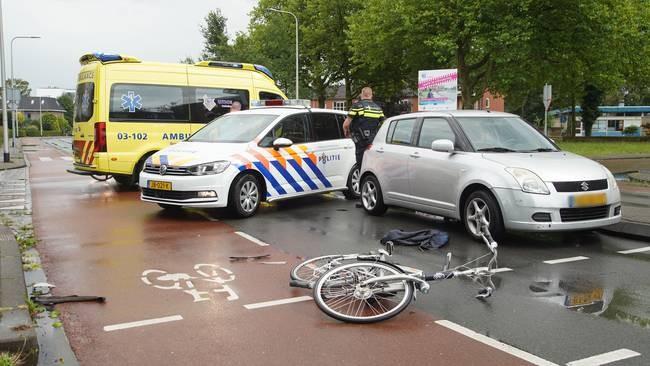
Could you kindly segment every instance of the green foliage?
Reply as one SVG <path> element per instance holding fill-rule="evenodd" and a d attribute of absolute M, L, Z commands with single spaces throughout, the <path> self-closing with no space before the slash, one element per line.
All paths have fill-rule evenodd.
<path fill-rule="evenodd" d="M 69 125 L 72 125 L 74 113 L 74 100 L 70 94 L 64 94 L 58 98 L 57 99 L 57 100 L 61 106 L 65 109 L 64 117 L 66 121 L 67 121 Z"/>
<path fill-rule="evenodd" d="M 626 135 L 634 135 L 638 134 L 639 130 L 639 127 L 635 125 L 630 125 L 632 126 L 628 126 L 623 129 L 623 134 Z"/>
<path fill-rule="evenodd" d="M 202 57 L 208 60 L 225 60 L 224 56 L 228 51 L 228 37 L 226 31 L 226 24 L 227 18 L 222 15 L 220 9 L 215 9 L 217 10 L 210 11 L 206 17 L 204 18 L 205 24 L 201 25 L 200 30 L 204 38 L 204 47 Z"/>
<path fill-rule="evenodd" d="M 17 354 L 8 352 L 3 352 L 1 353 L 0 354 L 0 366 L 18 366 L 22 364 L 23 360 L 21 354 Z"/>
<path fill-rule="evenodd" d="M 21 97 L 22 96 L 29 96 L 31 92 L 31 88 L 29 88 L 29 82 L 25 80 L 18 78 L 14 78 L 14 87 L 20 90 Z M 12 83 L 10 78 L 6 80 L 6 85 L 7 87 L 11 87 Z"/>
<path fill-rule="evenodd" d="M 41 136 L 40 135 L 40 130 L 38 126 L 30 125 L 26 126 L 26 127 L 19 130 L 19 135 L 22 137 L 26 136 L 31 137 Z"/>
<path fill-rule="evenodd" d="M 190 56 L 186 56 L 186 57 L 180 60 L 179 59 L 179 63 L 192 65 L 193 64 L 195 63 L 194 59 Z"/>
<path fill-rule="evenodd" d="M 54 114 L 48 113 L 46 113 L 42 115 L 42 120 L 43 130 L 48 131 L 56 130 L 58 127 L 58 123 L 57 118 Z"/>
<path fill-rule="evenodd" d="M 26 301 L 27 307 L 32 318 L 32 319 L 36 317 L 41 313 L 45 311 L 45 308 L 41 305 L 34 302 L 31 299 L 27 298 Z"/>

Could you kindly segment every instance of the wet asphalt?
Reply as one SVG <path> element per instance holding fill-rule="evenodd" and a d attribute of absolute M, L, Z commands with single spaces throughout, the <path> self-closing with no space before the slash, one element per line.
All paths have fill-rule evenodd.
<path fill-rule="evenodd" d="M 389 362 L 393 364 L 512 364 L 514 360 L 490 352 L 437 327 L 431 319 L 445 319 L 560 365 L 623 348 L 642 354 L 615 364 L 619 365 L 649 365 L 650 357 L 650 251 L 625 255 L 617 252 L 649 246 L 650 243 L 609 236 L 596 232 L 555 235 L 512 235 L 499 242 L 499 266 L 513 269 L 493 276 L 498 291 L 485 302 L 474 298 L 478 286 L 466 280 L 452 280 L 433 284 L 430 294 L 420 294 L 410 310 L 377 326 L 343 326 L 319 313 L 312 302 L 292 304 L 254 313 L 241 310 L 241 303 L 309 295 L 307 291 L 287 288 L 289 266 L 301 258 L 325 254 L 364 252 L 379 248 L 379 239 L 390 229 L 416 230 L 430 228 L 449 232 L 450 242 L 444 249 L 424 252 L 412 247 L 398 247 L 392 259 L 398 263 L 431 271 L 441 269 L 446 251 L 453 252 L 452 265 L 459 265 L 486 252 L 482 244 L 470 240 L 460 225 L 405 210 L 391 209 L 383 217 L 372 217 L 337 193 L 265 205 L 255 217 L 243 220 L 235 219 L 223 210 L 188 210 L 178 213 L 166 213 L 151 205 L 139 202 L 137 192 L 121 191 L 112 183 L 93 182 L 90 178 L 61 174 L 66 163 L 58 160 L 60 153 L 48 151 L 55 163 L 39 161 L 37 156 L 30 157 L 34 211 L 34 225 L 41 242 L 45 270 L 61 292 L 104 295 L 110 299 L 106 306 L 71 304 L 60 306 L 71 343 L 83 364 L 177 364 L 178 359 L 214 363 L 217 356 L 221 364 L 318 364 L 319 355 L 337 355 L 337 359 L 358 364 Z M 238 275 L 234 288 L 240 296 L 237 307 L 216 294 L 210 303 L 193 304 L 187 294 L 157 291 L 139 281 L 144 269 L 188 272 L 195 263 L 224 263 Z M 186 319 L 168 325 L 107 333 L 101 329 L 105 325 L 180 313 Z M 228 264 L 227 255 L 271 253 L 273 261 L 287 261 L 287 266 L 256 266 L 249 262 Z M 337 347 L 322 354 L 323 338 L 330 344 L 351 345 L 366 350 L 365 354 Z M 240 231 L 269 243 L 270 247 L 258 247 L 232 233 Z M 589 258 L 576 262 L 548 264 L 543 261 L 580 256 Z M 269 359 L 279 351 L 286 359 Z M 366 352 L 376 347 L 385 354 Z M 252 348 L 256 355 L 242 358 Z M 322 340 L 311 344 L 314 333 Z M 397 357 L 399 350 L 409 356 Z M 516 358 L 513 364 L 526 364 Z M 127 352 L 115 352 L 122 346 Z"/>
<path fill-rule="evenodd" d="M 650 251 L 633 254 L 618 254 L 624 250 L 647 247 L 650 243 L 609 236 L 592 231 L 578 233 L 543 235 L 524 234 L 510 235 L 499 243 L 499 266 L 514 269 L 494 276 L 497 292 L 487 301 L 473 299 L 478 287 L 470 281 L 452 280 L 434 284 L 429 294 L 419 296 L 413 306 L 437 317 L 449 320 L 553 362 L 561 364 L 624 348 L 636 351 L 643 355 L 620 362 L 626 365 L 650 365 Z M 305 256 L 313 256 L 332 253 L 361 252 L 380 247 L 379 240 L 390 229 L 416 230 L 432 228 L 450 233 L 450 243 L 442 249 L 424 252 L 414 247 L 399 247 L 392 259 L 402 264 L 431 271 L 441 269 L 446 251 L 453 252 L 452 266 L 462 264 L 485 253 L 483 244 L 472 241 L 459 223 L 448 223 L 437 218 L 399 209 L 390 209 L 384 217 L 369 217 L 361 208 L 337 195 L 328 195 L 283 202 L 263 209 L 254 220 L 231 220 L 227 222 L 237 228 L 285 250 Z M 589 257 L 583 261 L 547 265 L 544 261 L 578 256 Z"/>

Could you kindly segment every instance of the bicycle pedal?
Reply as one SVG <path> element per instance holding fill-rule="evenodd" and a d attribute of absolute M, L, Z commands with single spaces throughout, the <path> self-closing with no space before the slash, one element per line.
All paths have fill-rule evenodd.
<path fill-rule="evenodd" d="M 443 266 L 442 271 L 446 271 L 450 268 L 449 267 L 451 260 L 452 256 L 452 252 L 448 252 L 446 256 L 446 260 L 444 265 Z"/>

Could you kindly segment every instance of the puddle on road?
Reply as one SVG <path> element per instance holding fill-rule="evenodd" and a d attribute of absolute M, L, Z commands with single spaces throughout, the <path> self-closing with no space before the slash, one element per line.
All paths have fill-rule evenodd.
<path fill-rule="evenodd" d="M 622 288 L 612 288 L 604 285 L 600 282 L 577 278 L 575 279 L 539 279 L 529 285 L 529 292 L 531 296 L 545 302 L 556 304 L 569 310 L 601 317 L 608 319 L 631 324 L 644 328 L 650 328 L 650 293 L 646 293 Z"/>

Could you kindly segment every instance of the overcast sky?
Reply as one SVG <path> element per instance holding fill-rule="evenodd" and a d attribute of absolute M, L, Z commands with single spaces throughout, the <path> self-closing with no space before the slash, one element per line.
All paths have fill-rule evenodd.
<path fill-rule="evenodd" d="M 14 43 L 14 74 L 16 78 L 27 79 L 32 89 L 51 86 L 74 89 L 79 68 L 78 58 L 88 52 L 122 53 L 149 61 L 177 62 L 187 56 L 197 57 L 202 50 L 203 40 L 198 27 L 211 9 L 219 8 L 228 19 L 227 28 L 231 38 L 239 31 L 245 31 L 248 24 L 248 15 L 258 0 L 103 0 L 2 0 L 3 9 L 7 78 L 10 78 L 10 44 L 13 37 L 19 35 L 41 35 L 42 39 L 17 39 Z"/>

